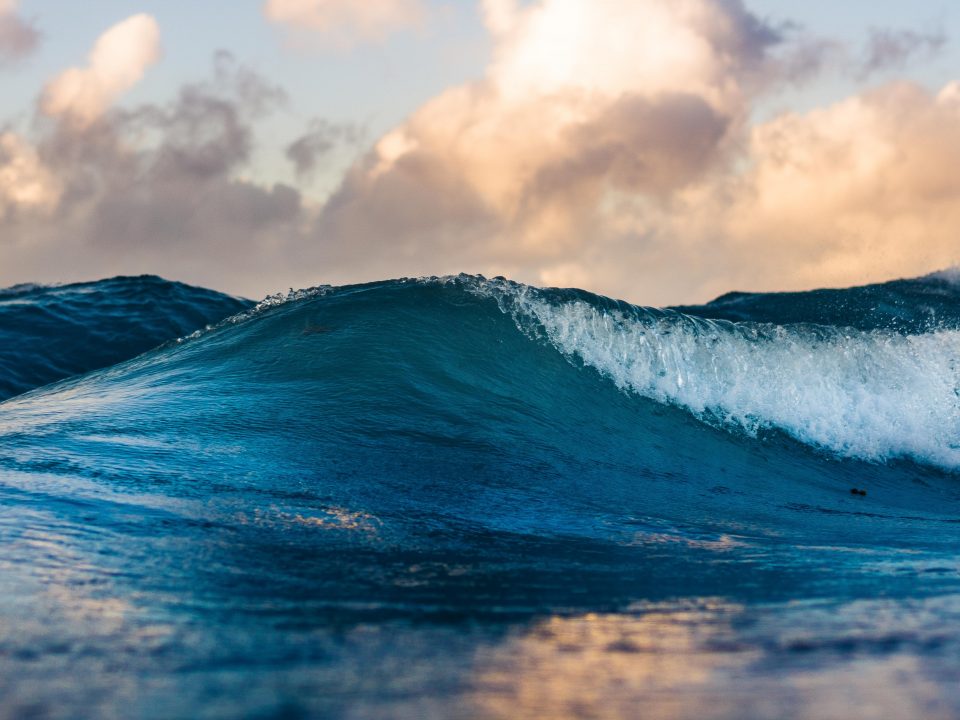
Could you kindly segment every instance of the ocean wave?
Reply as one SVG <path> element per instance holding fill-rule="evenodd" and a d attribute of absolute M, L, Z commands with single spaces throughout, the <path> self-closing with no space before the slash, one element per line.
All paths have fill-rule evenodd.
<path fill-rule="evenodd" d="M 858 331 L 852 328 L 798 324 L 784 326 L 747 322 L 736 323 L 693 317 L 679 312 L 647 309 L 560 291 L 546 292 L 504 281 L 474 283 L 477 293 L 496 297 L 502 308 L 516 319 L 521 330 L 543 336 L 563 354 L 597 370 L 622 389 L 661 402 L 679 406 L 710 423 L 739 428 L 753 435 L 761 428 L 779 428 L 802 442 L 845 456 L 874 461 L 906 458 L 951 469 L 960 468 L 960 329 L 906 335 L 891 331 Z"/>
<path fill-rule="evenodd" d="M 373 324 L 388 304 L 403 315 L 374 339 L 369 333 L 353 337 L 353 343 L 405 349 L 398 361 L 416 377 L 433 347 L 461 334 L 461 326 L 482 321 L 489 301 L 516 324 L 524 341 L 556 351 L 633 395 L 686 410 L 702 422 L 755 436 L 764 429 L 777 429 L 806 444 L 839 456 L 874 462 L 904 459 L 952 470 L 960 466 L 960 330 L 947 328 L 907 333 L 890 329 L 858 330 L 845 323 L 838 326 L 806 323 L 776 324 L 703 318 L 677 311 L 645 308 L 575 290 L 540 289 L 502 279 L 463 275 L 440 278 L 421 278 L 338 288 L 323 286 L 278 294 L 178 340 L 146 364 L 161 373 L 177 344 L 230 346 L 233 365 L 252 360 L 257 352 L 251 337 L 287 341 L 283 333 L 305 336 L 334 329 L 356 331 L 358 318 Z M 117 300 L 149 289 L 140 278 L 135 287 L 81 288 L 69 286 L 56 292 L 59 303 L 83 291 L 87 306 L 102 306 L 78 332 L 90 333 L 95 321 L 118 317 L 113 323 L 148 328 L 133 347 L 118 341 L 117 327 L 108 327 L 114 339 L 104 351 L 132 356 L 204 311 L 219 313 L 228 306 L 223 296 L 179 297 L 180 306 L 140 303 L 165 316 L 165 323 L 152 322 L 143 309 L 136 313 Z M 518 352 L 503 359 L 514 378 L 533 376 L 538 369 Z M 310 369 L 310 357 L 285 356 L 277 369 L 297 377 Z M 461 361 L 454 370 L 444 368 L 454 381 L 484 372 Z M 109 364 L 109 359 L 89 354 L 76 360 L 86 365 Z M 321 317 L 331 312 L 346 318 L 331 329 Z M 921 280 L 934 285 L 926 293 L 944 293 L 938 277 Z M 464 339 L 460 346 L 468 361 L 476 350 Z M 122 365 L 111 371 L 112 382 L 126 371 Z M 209 372 L 197 358 L 193 372 Z M 471 337 L 481 347 L 496 340 Z M 77 341 L 76 334 L 58 338 L 61 343 Z M 779 306 L 784 299 L 774 294 L 769 303 Z M 49 292 L 43 293 L 47 311 L 52 303 Z M 447 399 L 438 396 L 431 400 L 441 406 Z M 416 347 L 404 341 L 419 338 Z"/>
<path fill-rule="evenodd" d="M 879 284 L 841 289 L 825 289 L 803 292 L 750 293 L 738 292 L 728 293 L 704 305 L 677 307 L 679 311 L 700 317 L 738 321 L 764 322 L 781 325 L 807 323 L 867 330 L 886 330 L 903 334 L 914 334 L 947 329 L 960 329 L 960 270 L 954 268 L 913 279 L 902 279 Z"/>
<path fill-rule="evenodd" d="M 557 697 L 555 679 L 570 667 L 613 692 L 639 692 L 624 712 L 641 705 L 648 680 L 665 680 L 715 701 L 735 673 L 747 687 L 788 688 L 811 679 L 827 688 L 874 690 L 877 676 L 904 697 L 919 667 L 950 693 L 960 637 L 950 624 L 960 598 L 957 384 L 958 329 L 942 325 L 856 329 L 847 314 L 836 324 L 737 322 L 640 307 L 575 290 L 539 289 L 503 280 L 459 275 L 287 292 L 116 364 L 0 402 L 0 664 L 14 708 L 56 716 L 189 715 L 199 706 L 220 714 L 352 716 L 358 694 L 391 677 L 384 698 L 445 696 L 441 713 L 464 708 L 459 688 L 499 689 L 509 716 L 516 696 Z M 718 714 L 743 715 L 740 692 Z M 909 710 L 932 707 L 926 683 Z M 771 313 L 781 313 L 783 297 L 770 297 Z"/>
<path fill-rule="evenodd" d="M 169 281 L 153 276 L 113 278 L 96 282 L 55 285 L 22 284 L 0 291 L 0 400 L 10 397 L 64 378 L 112 365 L 140 354 L 162 343 L 241 311 L 253 303 L 214 291 Z"/>

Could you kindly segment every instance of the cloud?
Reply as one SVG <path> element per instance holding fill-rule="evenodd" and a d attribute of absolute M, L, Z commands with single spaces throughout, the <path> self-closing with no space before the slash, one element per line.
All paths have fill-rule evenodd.
<path fill-rule="evenodd" d="M 254 149 L 253 122 L 285 103 L 284 91 L 236 63 L 228 54 L 218 53 L 210 81 L 185 86 L 171 103 L 114 110 L 90 124 L 56 123 L 48 126 L 32 145 L 7 133 L 0 142 L 0 216 L 6 212 L 0 248 L 0 282 L 16 282 L 28 276 L 42 281 L 125 273 L 152 272 L 241 292 L 261 293 L 263 268 L 270 268 L 277 278 L 290 270 L 285 261 L 289 242 L 297 237 L 302 212 L 300 193 L 286 184 L 262 184 L 244 179 Z M 291 265 L 298 263 L 294 248 L 289 255 Z"/>
<path fill-rule="evenodd" d="M 269 21 L 283 25 L 297 33 L 306 31 L 317 34 L 333 45 L 345 47 L 364 42 L 379 41 L 395 32 L 415 27 L 423 21 L 426 13 L 422 0 L 314 0 L 267 0 L 264 6 L 264 13 Z"/>
<path fill-rule="evenodd" d="M 495 41 L 493 60 L 483 80 L 445 91 L 380 140 L 370 155 L 354 168 L 321 217 L 318 230 L 331 265 L 348 268 L 371 256 L 395 274 L 499 268 L 537 281 L 555 265 L 565 265 L 613 224 L 614 205 L 636 196 L 653 205 L 668 202 L 671 195 L 702 176 L 733 152 L 749 112 L 749 96 L 764 80 L 766 58 L 780 36 L 734 1 L 613 0 L 600 4 L 571 0 L 549 0 L 529 6 L 503 0 L 486 0 L 485 17 Z"/>
<path fill-rule="evenodd" d="M 44 166 L 35 148 L 19 135 L 8 131 L 0 133 L 0 221 L 6 221 L 16 213 L 51 210 L 59 201 L 61 189 L 55 175 Z"/>
<path fill-rule="evenodd" d="M 327 157 L 337 149 L 345 145 L 356 147 L 367 138 L 364 129 L 356 125 L 347 123 L 333 123 L 319 118 L 312 123 L 309 131 L 288 145 L 285 151 L 286 157 L 293 165 L 298 178 L 305 179 L 313 175 L 321 160 Z"/>
<path fill-rule="evenodd" d="M 942 29 L 926 32 L 919 32 L 910 30 L 879 29 L 874 27 L 870 33 L 864 57 L 858 68 L 857 76 L 862 80 L 877 72 L 902 69 L 914 58 L 932 58 L 943 50 L 947 42 L 947 37 Z"/>
<path fill-rule="evenodd" d="M 960 160 L 960 85 L 953 83 L 934 93 L 914 83 L 896 82 L 807 113 L 787 113 L 747 129 L 748 141 L 729 166 L 720 167 L 673 194 L 669 203 L 656 206 L 633 199 L 606 216 L 587 243 L 571 252 L 565 263 L 547 267 L 542 280 L 563 284 L 567 281 L 637 301 L 658 304 L 678 303 L 687 299 L 706 300 L 730 290 L 777 290 L 849 285 L 924 274 L 960 262 L 956 228 L 960 227 L 959 182 L 953 169 Z"/>
<path fill-rule="evenodd" d="M 332 281 L 393 275 L 476 271 L 547 284 L 573 284 L 656 305 L 709 297 L 735 288 L 767 290 L 854 283 L 924 272 L 959 261 L 960 187 L 954 170 L 960 160 L 960 90 L 952 84 L 937 95 L 912 84 L 896 83 L 807 114 L 785 114 L 755 126 L 750 119 L 755 99 L 836 59 L 836 45 L 801 36 L 796 44 L 731 0 L 632 1 L 543 0 L 534 4 L 505 0 L 485 0 L 484 16 L 495 42 L 492 62 L 481 80 L 443 92 L 378 141 L 370 154 L 354 166 L 319 218 L 315 233 Z M 935 41 L 906 34 L 875 35 L 869 62 L 875 70 L 933 48 Z"/>
<path fill-rule="evenodd" d="M 960 161 L 960 84 L 952 83 L 935 94 L 914 83 L 897 82 L 805 114 L 788 113 L 753 129 L 749 157 L 751 170 L 737 180 L 732 199 L 713 212 L 730 258 L 743 259 L 747 272 L 737 272 L 739 283 L 757 285 L 760 276 L 765 287 L 849 282 L 923 273 L 960 262 L 957 229 L 960 225 L 960 179 L 954 171 Z"/>
<path fill-rule="evenodd" d="M 47 115 L 65 118 L 79 124 L 88 124 L 99 118 L 116 99 L 139 82 L 149 67 L 158 61 L 160 54 L 160 35 L 158 23 L 150 15 L 140 14 L 131 17 L 110 28 L 98 38 L 89 56 L 87 66 L 68 69 L 48 84 L 43 93 L 41 108 Z"/>
<path fill-rule="evenodd" d="M 252 180 L 257 123 L 286 104 L 286 93 L 222 52 L 215 57 L 211 79 L 184 87 L 170 103 L 110 109 L 109 92 L 63 104 L 59 122 L 39 122 L 30 137 L 0 130 L 0 283 L 151 271 L 252 296 L 288 286 L 464 271 L 506 275 L 533 283 L 580 286 L 639 302 L 659 304 L 699 301 L 732 289 L 771 290 L 871 281 L 925 272 L 960 261 L 955 229 L 960 227 L 960 83 L 935 92 L 908 82 L 890 83 L 822 108 L 755 121 L 757 100 L 841 57 L 836 46 L 764 24 L 736 0 L 484 0 L 484 16 L 494 44 L 484 76 L 436 95 L 381 138 L 347 170 L 340 186 L 321 207 L 292 186 Z M 319 168 L 340 164 L 339 149 L 366 142 L 359 127 L 318 120 L 284 148 L 302 183 Z M 888 51 L 876 66 L 926 51 Z M 106 65 L 92 61 L 84 74 Z"/>
<path fill-rule="evenodd" d="M 34 26 L 20 18 L 17 13 L 17 0 L 0 0 L 0 68 L 18 61 L 33 51 L 39 43 L 39 33 Z"/>

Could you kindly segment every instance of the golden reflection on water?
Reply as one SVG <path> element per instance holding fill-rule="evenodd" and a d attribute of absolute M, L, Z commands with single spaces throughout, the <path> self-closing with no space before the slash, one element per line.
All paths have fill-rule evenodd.
<path fill-rule="evenodd" d="M 0 699 L 0 718 L 28 716 L 16 710 L 53 697 L 56 707 L 87 708 L 86 717 L 119 716 L 110 709 L 132 707 L 160 676 L 169 680 L 156 692 L 185 711 L 168 715 L 182 718 L 198 696 L 223 709 L 222 717 L 242 716 L 247 704 L 280 702 L 293 687 L 298 701 L 316 703 L 318 710 L 304 716 L 358 718 L 467 718 L 480 720 L 575 719 L 710 720 L 752 718 L 789 718 L 793 720 L 956 718 L 960 702 L 956 627 L 960 627 L 960 595 L 903 601 L 883 598 L 837 602 L 815 600 L 743 605 L 716 599 L 636 605 L 623 614 L 560 615 L 504 626 L 426 624 L 390 621 L 360 626 L 345 634 L 321 625 L 288 635 L 261 634 L 258 622 L 197 629 L 193 622 L 177 624 L 144 610 L 144 595 L 126 590 L 85 546 L 106 550 L 112 536 L 101 536 L 95 527 L 59 524 L 54 516 L 24 513 L 0 520 L 17 529 L 0 560 Z M 271 514 L 260 518 L 314 528 L 370 532 L 380 521 L 361 512 L 335 507 L 310 516 Z M 263 636 L 280 648 L 322 648 L 308 663 L 245 666 L 235 658 L 264 657 Z M 409 584 L 429 583 L 436 573 L 453 576 L 468 573 L 468 567 L 425 563 L 411 566 Z M 170 673 L 189 662 L 231 682 L 229 693 L 200 673 L 188 677 Z M 181 693 L 181 682 L 198 695 Z"/>
<path fill-rule="evenodd" d="M 642 614 L 622 615 L 590 614 L 574 617 L 552 617 L 477 653 L 469 718 L 519 720 L 548 718 L 552 720 L 640 718 L 644 720 L 774 718 L 824 720 L 924 718 L 951 719 L 954 698 L 944 697 L 942 682 L 931 676 L 922 659 L 911 653 L 853 653 L 845 657 L 818 654 L 809 662 L 764 642 L 746 641 L 734 624 L 747 611 L 735 605 L 710 602 L 698 607 L 652 609 Z"/>
<path fill-rule="evenodd" d="M 735 640 L 730 622 L 740 609 L 734 605 L 709 604 L 702 607 L 671 611 L 654 611 L 639 615 L 588 614 L 576 617 L 552 617 L 537 624 L 529 632 L 511 637 L 505 644 L 483 652 L 478 656 L 476 683 L 478 711 L 482 716 L 500 718 L 630 718 L 630 710 L 645 718 L 674 718 L 681 704 L 690 707 L 698 702 L 697 689 L 709 686 L 719 673 L 733 673 L 758 658 L 757 650 L 729 651 Z M 710 649 L 711 645 L 728 645 L 726 653 Z M 647 701 L 638 706 L 639 697 Z"/>

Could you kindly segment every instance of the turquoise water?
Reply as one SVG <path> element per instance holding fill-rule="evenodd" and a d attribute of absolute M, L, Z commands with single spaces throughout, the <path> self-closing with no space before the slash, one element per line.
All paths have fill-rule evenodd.
<path fill-rule="evenodd" d="M 546 290 L 471 275 L 297 291 L 126 361 L 26 393 L 0 403 L 0 714 L 9 717 L 653 717 L 954 717 L 960 714 L 960 523 L 960 288 L 949 274 L 829 295 L 734 296 L 684 311 L 640 308 L 580 291 Z"/>

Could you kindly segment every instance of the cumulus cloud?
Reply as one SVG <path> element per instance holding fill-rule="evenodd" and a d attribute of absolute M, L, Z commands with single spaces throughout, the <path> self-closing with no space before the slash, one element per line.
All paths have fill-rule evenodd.
<path fill-rule="evenodd" d="M 689 0 L 613 0 L 600 4 L 571 0 L 547 0 L 530 6 L 504 0 L 486 0 L 485 17 L 496 42 L 493 60 L 483 80 L 450 90 L 425 105 L 405 123 L 381 139 L 371 154 L 353 170 L 320 219 L 321 233 L 334 266 L 356 264 L 365 253 L 402 272 L 422 272 L 424 257 L 439 271 L 499 267 L 532 279 L 531 270 L 570 263 L 571 256 L 609 227 L 615 204 L 641 196 L 653 204 L 668 202 L 671 194 L 700 178 L 732 152 L 749 110 L 749 95 L 764 76 L 764 61 L 779 35 L 747 12 L 739 1 Z"/>
<path fill-rule="evenodd" d="M 425 15 L 425 8 L 421 0 L 298 0 L 267 0 L 264 6 L 264 13 L 268 20 L 285 26 L 295 32 L 309 32 L 318 34 L 331 44 L 344 47 L 364 42 L 381 40 L 395 32 L 413 27 L 421 23 Z"/>
<path fill-rule="evenodd" d="M 440 93 L 379 139 L 349 170 L 331 198 L 319 207 L 291 186 L 251 180 L 255 123 L 287 102 L 283 90 L 219 53 L 210 80 L 185 87 L 171 103 L 108 110 L 121 81 L 50 108 L 55 83 L 41 99 L 49 114 L 69 121 L 38 124 L 35 138 L 0 130 L 0 283 L 98 276 L 119 272 L 153 272 L 256 296 L 279 287 L 463 271 L 505 275 L 533 283 L 580 286 L 639 302 L 659 304 L 699 301 L 732 289 L 771 290 L 871 281 L 925 272 L 959 262 L 960 83 L 935 92 L 907 82 L 891 83 L 818 109 L 755 122 L 757 98 L 816 69 L 836 47 L 771 27 L 749 13 L 739 0 L 483 0 L 484 18 L 494 43 L 490 64 L 481 78 Z M 334 162 L 338 147 L 364 142 L 359 128 L 318 120 L 284 148 L 301 181 Z M 872 63 L 879 70 L 926 52 L 921 41 L 879 51 Z M 80 86 L 108 65 L 91 59 Z"/>
<path fill-rule="evenodd" d="M 746 258 L 750 273 L 738 273 L 743 284 L 755 273 L 764 277 L 763 284 L 845 283 L 863 278 L 876 280 L 895 275 L 919 274 L 960 261 L 960 203 L 960 179 L 954 171 L 960 161 L 960 85 L 954 82 L 935 94 L 914 83 L 898 82 L 805 114 L 787 113 L 752 130 L 749 173 L 739 179 L 733 201 L 717 212 L 730 256 Z M 749 256 L 756 247 L 764 250 L 762 255 Z"/>
<path fill-rule="evenodd" d="M 32 52 L 39 42 L 39 33 L 34 26 L 21 18 L 17 13 L 18 0 L 0 0 L 0 68 L 17 61 Z"/>
<path fill-rule="evenodd" d="M 68 69 L 49 83 L 43 93 L 41 108 L 47 115 L 66 118 L 78 124 L 88 124 L 99 118 L 117 98 L 137 84 L 150 66 L 158 61 L 160 54 L 160 35 L 158 23 L 150 15 L 141 14 L 130 17 L 110 28 L 98 38 L 89 56 L 87 66 Z"/>
<path fill-rule="evenodd" d="M 706 298 L 733 288 L 772 289 L 852 283 L 923 272 L 960 260 L 954 229 L 960 226 L 955 170 L 960 142 L 955 85 L 935 95 L 915 85 L 895 84 L 809 114 L 786 114 L 754 127 L 749 116 L 757 95 L 816 66 L 835 46 L 806 42 L 783 47 L 783 32 L 760 21 L 735 0 L 609 0 L 601 4 L 574 0 L 485 0 L 484 16 L 495 42 L 493 60 L 482 80 L 445 91 L 379 140 L 370 154 L 353 168 L 318 220 L 316 235 L 334 281 L 389 275 L 477 271 L 548 284 L 573 284 L 652 304 Z M 933 43 L 899 34 L 895 43 L 874 42 L 873 68 L 899 61 Z"/>
<path fill-rule="evenodd" d="M 807 113 L 787 113 L 748 129 L 748 143 L 732 165 L 706 175 L 673 194 L 669 203 L 655 207 L 636 199 L 617 208 L 582 246 L 572 251 L 566 263 L 547 267 L 542 280 L 556 284 L 572 283 L 648 303 L 678 303 L 687 298 L 706 300 L 733 289 L 776 290 L 848 285 L 919 275 L 960 262 L 960 206 L 956 201 L 960 188 L 954 169 L 960 158 L 960 85 L 953 83 L 936 93 L 908 82 L 896 82 Z"/>

